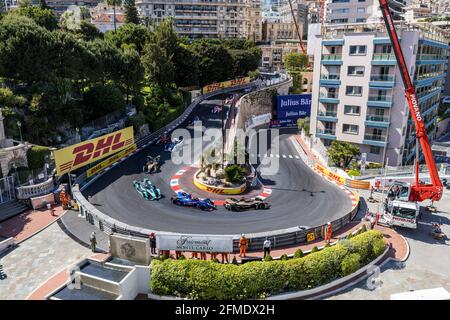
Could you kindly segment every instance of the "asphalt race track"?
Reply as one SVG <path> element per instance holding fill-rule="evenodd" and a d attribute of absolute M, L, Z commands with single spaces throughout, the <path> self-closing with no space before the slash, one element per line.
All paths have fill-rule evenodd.
<path fill-rule="evenodd" d="M 162 231 L 205 234 L 229 234 L 252 233 L 284 229 L 297 226 L 316 226 L 341 217 L 351 210 L 351 202 L 347 195 L 334 185 L 316 174 L 301 160 L 294 157 L 299 154 L 290 138 L 292 134 L 288 132 L 280 135 L 279 157 L 280 169 L 275 175 L 261 176 L 262 183 L 274 190 L 268 199 L 272 209 L 262 211 L 230 212 L 221 207 L 211 212 L 205 212 L 195 208 L 180 207 L 172 204 L 169 198 L 174 194 L 169 185 L 171 177 L 180 169 L 186 166 L 172 163 L 169 152 L 164 152 L 162 146 L 151 145 L 114 167 L 83 191 L 85 197 L 90 196 L 90 200 L 99 210 L 113 218 L 133 226 Z M 206 127 L 220 128 L 221 121 L 220 114 L 211 114 L 211 109 L 221 100 L 208 100 L 199 105 L 182 126 L 186 126 L 197 114 Z M 159 188 L 164 197 L 158 201 L 145 201 L 132 185 L 133 180 L 141 180 L 146 176 Z M 155 155 L 160 154 L 162 162 L 160 172 L 150 175 L 142 172 L 142 166 L 148 154 Z M 194 151 L 200 156 L 200 149 Z"/>

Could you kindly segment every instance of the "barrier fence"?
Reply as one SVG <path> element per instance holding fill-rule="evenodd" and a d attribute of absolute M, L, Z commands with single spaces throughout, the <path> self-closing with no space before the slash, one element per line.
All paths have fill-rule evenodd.
<path fill-rule="evenodd" d="M 73 198 L 77 201 L 81 215 L 85 217 L 88 222 L 107 234 L 118 233 L 138 237 L 147 238 L 153 230 L 131 226 L 123 223 L 108 216 L 99 210 L 88 201 L 82 194 L 82 190 L 95 181 L 103 172 L 93 176 L 88 179 L 85 172 L 76 178 L 75 184 L 72 189 L 73 194 Z M 307 237 L 313 234 L 315 239 L 323 236 L 325 225 L 309 228 L 298 226 L 286 229 L 260 233 L 248 234 L 246 235 L 249 241 L 248 248 L 248 252 L 261 250 L 263 243 L 267 236 L 272 241 L 273 248 L 279 248 L 293 245 L 303 243 L 307 241 Z M 196 106 L 201 102 L 213 96 L 254 86 L 251 84 L 226 89 L 209 93 L 197 98 L 188 107 L 181 116 L 169 124 L 144 138 L 136 141 L 137 148 L 137 152 L 148 145 L 161 134 L 166 131 L 170 131 L 185 121 Z M 332 229 L 336 230 L 348 224 L 354 218 L 358 211 L 359 206 L 359 202 L 349 213 L 338 219 L 331 221 Z M 238 253 L 239 234 L 233 237 L 233 243 L 234 251 Z M 180 234 L 173 232 L 169 232 L 155 231 L 160 234 Z M 301 156 L 305 162 L 309 161 L 305 156 Z"/>

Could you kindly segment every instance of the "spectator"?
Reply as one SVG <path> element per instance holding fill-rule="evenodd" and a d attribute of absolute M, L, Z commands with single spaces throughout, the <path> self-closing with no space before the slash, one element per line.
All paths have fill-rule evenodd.
<path fill-rule="evenodd" d="M 225 260 L 227 264 L 228 262 L 229 264 L 228 253 L 222 252 L 221 255 L 221 261 L 223 264 Z"/>
<path fill-rule="evenodd" d="M 178 259 L 181 257 L 182 253 L 181 251 L 175 251 L 175 258 Z"/>
<path fill-rule="evenodd" d="M 95 252 L 97 243 L 96 236 L 96 235 L 95 231 L 93 231 L 90 236 L 90 244 L 92 252 Z"/>
<path fill-rule="evenodd" d="M 215 252 L 210 252 L 211 258 L 211 260 L 213 260 L 217 258 L 217 253 Z"/>
<path fill-rule="evenodd" d="M 149 237 L 150 241 L 151 254 L 157 255 L 156 254 L 156 240 L 155 233 L 152 232 Z"/>
<path fill-rule="evenodd" d="M 265 259 L 266 255 L 270 255 L 271 246 L 271 242 L 266 236 L 266 238 L 263 244 L 264 256 Z"/>
<path fill-rule="evenodd" d="M 240 252 L 239 257 L 246 257 L 246 252 L 248 244 L 248 241 L 244 234 L 242 234 L 240 240 L 239 239 L 239 244 Z"/>
<path fill-rule="evenodd" d="M 332 235 L 332 231 L 331 222 L 328 222 L 326 228 L 325 242 L 328 243 L 330 243 Z"/>
<path fill-rule="evenodd" d="M 198 252 L 192 252 L 191 257 L 192 259 L 196 258 L 194 259 L 198 259 Z"/>
<path fill-rule="evenodd" d="M 376 218 L 374 214 L 372 214 L 370 218 L 370 226 L 371 230 L 373 230 L 376 223 Z"/>
<path fill-rule="evenodd" d="M 200 259 L 203 260 L 207 260 L 206 252 L 201 252 L 200 255 Z"/>

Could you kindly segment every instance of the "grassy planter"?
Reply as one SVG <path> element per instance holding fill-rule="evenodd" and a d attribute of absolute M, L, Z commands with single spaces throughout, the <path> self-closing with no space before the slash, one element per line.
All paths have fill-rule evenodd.
<path fill-rule="evenodd" d="M 209 261 L 190 260 L 178 261 L 169 259 L 164 261 L 153 260 L 152 264 L 151 287 L 152 292 L 159 295 L 170 295 L 186 297 L 193 299 L 240 299 L 263 298 L 274 294 L 311 289 L 347 275 L 373 260 L 384 252 L 386 244 L 381 233 L 377 231 L 367 231 L 348 240 L 343 241 L 335 245 L 307 255 L 303 257 L 280 261 L 250 262 L 242 265 L 220 264 Z"/>

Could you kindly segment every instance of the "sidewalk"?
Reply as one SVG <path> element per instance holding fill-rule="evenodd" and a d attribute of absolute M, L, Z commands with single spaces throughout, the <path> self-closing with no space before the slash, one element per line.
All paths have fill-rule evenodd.
<path fill-rule="evenodd" d="M 322 163 L 320 159 L 314 154 L 303 140 L 299 134 L 296 134 L 294 137 L 300 145 L 304 152 L 307 156 L 310 159 L 318 162 L 320 165 L 325 166 L 327 166 L 326 165 Z"/>
<path fill-rule="evenodd" d="M 54 208 L 55 212 L 52 216 L 52 210 L 45 209 L 35 210 L 31 210 L 9 219 L 0 224 L 0 237 L 6 238 L 13 237 L 16 243 L 19 243 L 25 240 L 44 229 L 63 216 L 65 212 L 60 204 Z"/>

